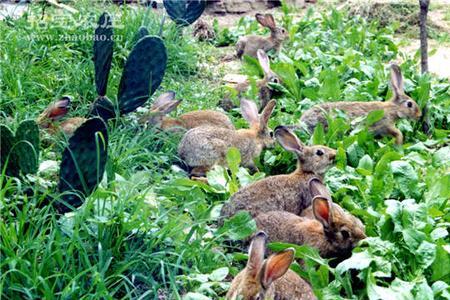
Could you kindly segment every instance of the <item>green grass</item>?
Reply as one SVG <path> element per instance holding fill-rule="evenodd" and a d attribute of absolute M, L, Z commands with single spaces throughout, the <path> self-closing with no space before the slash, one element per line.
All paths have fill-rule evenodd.
<path fill-rule="evenodd" d="M 219 229 L 216 222 L 221 205 L 237 187 L 271 174 L 288 172 L 295 167 L 293 157 L 279 147 L 263 153 L 257 164 L 263 172 L 251 176 L 242 168 L 231 176 L 220 167 L 209 174 L 210 186 L 188 180 L 183 172 L 173 166 L 179 162 L 176 152 L 179 136 L 139 127 L 136 121 L 136 114 L 130 114 L 109 128 L 110 144 L 106 175 L 99 187 L 80 210 L 62 217 L 56 216 L 50 207 L 38 208 L 45 192 L 58 197 L 56 190 L 57 170 L 48 170 L 21 179 L 0 177 L 0 294 L 6 299 L 78 298 L 87 299 L 217 299 L 224 296 L 230 280 L 243 266 L 245 248 L 238 242 L 256 229 L 247 214 L 238 215 Z M 354 131 L 348 130 L 348 120 L 336 118 L 327 133 L 317 131 L 312 137 L 299 132 L 303 142 L 325 144 L 338 150 L 337 164 L 327 174 L 326 181 L 335 201 L 363 220 L 369 237 L 356 248 L 352 257 L 335 267 L 306 247 L 298 248 L 297 255 L 305 260 L 305 265 L 296 269 L 312 284 L 317 295 L 325 299 L 377 299 L 377 295 L 404 295 L 404 299 L 450 299 L 449 247 L 450 151 L 449 147 L 450 83 L 418 74 L 418 61 L 405 56 L 402 65 L 407 93 L 423 107 L 429 106 L 430 136 L 421 132 L 422 122 L 401 121 L 399 126 L 405 135 L 405 144 L 397 147 L 390 138 L 374 139 L 363 126 Z M 133 43 L 134 32 L 145 24 L 154 35 L 158 32 L 161 16 L 150 12 L 112 6 L 90 5 L 89 0 L 76 4 L 81 13 L 63 19 L 62 26 L 39 27 L 34 21 L 41 18 L 41 5 L 32 5 L 27 17 L 0 22 L 0 91 L 1 121 L 16 124 L 25 118 L 34 118 L 52 101 L 65 94 L 74 96 L 73 116 L 85 115 L 96 96 L 93 79 L 92 41 L 61 42 L 58 38 L 61 34 L 77 35 L 92 34 L 92 28 L 88 26 L 106 8 L 118 23 L 127 25 L 114 31 L 120 38 L 116 43 L 107 97 L 115 101 L 122 68 Z M 393 30 L 336 12 L 319 15 L 309 12 L 299 20 L 293 20 L 290 8 L 284 7 L 283 23 L 289 27 L 290 40 L 272 65 L 284 81 L 277 99 L 277 108 L 270 126 L 296 123 L 304 110 L 316 103 L 346 99 L 381 100 L 389 97 L 387 63 L 401 56 L 393 40 Z M 196 42 L 190 36 L 189 27 L 181 37 L 170 20 L 166 20 L 163 33 L 169 60 L 165 78 L 159 91 L 174 90 L 183 101 L 178 112 L 216 107 L 225 92 L 220 82 L 225 70 L 216 66 L 223 52 L 209 44 Z M 242 19 L 237 26 L 221 36 L 227 41 L 245 33 L 261 31 L 253 20 Z M 58 141 L 54 147 L 43 148 L 40 161 L 59 161 L 62 141 Z M 242 72 L 256 78 L 260 71 L 251 60 L 243 64 Z M 47 7 L 45 19 L 57 15 L 55 10 Z M 240 126 L 244 124 L 238 114 L 233 114 L 233 120 Z M 41 40 L 35 38 L 46 34 L 52 38 Z M 255 91 L 250 91 L 246 96 L 255 99 Z"/>

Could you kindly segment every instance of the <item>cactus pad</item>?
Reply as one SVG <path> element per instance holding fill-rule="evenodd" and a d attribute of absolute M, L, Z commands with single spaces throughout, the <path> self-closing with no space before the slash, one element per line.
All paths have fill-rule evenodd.
<path fill-rule="evenodd" d="M 92 105 L 89 115 L 91 117 L 99 116 L 101 118 L 106 121 L 110 119 L 115 117 L 116 115 L 113 103 L 105 96 L 99 96 Z"/>
<path fill-rule="evenodd" d="M 118 97 L 120 114 L 125 114 L 133 111 L 138 107 L 144 104 L 160 85 L 164 76 L 167 60 L 166 49 L 162 40 L 159 37 L 147 36 L 139 40 L 131 52 L 125 65 L 120 83 Z"/>
<path fill-rule="evenodd" d="M 37 172 L 38 168 L 40 139 L 39 138 L 39 128 L 37 124 L 34 120 L 27 120 L 20 123 L 15 136 L 13 132 L 5 125 L 0 125 L 0 150 L 1 164 L 2 170 L 5 165 L 7 158 L 8 160 L 8 164 L 6 170 L 6 174 L 12 176 L 18 176 L 22 173 L 23 175 Z"/>
<path fill-rule="evenodd" d="M 107 88 L 108 78 L 111 67 L 113 52 L 113 37 L 112 20 L 109 14 L 103 13 L 100 17 L 98 22 L 98 26 L 95 31 L 94 38 L 94 44 L 93 48 L 94 52 L 95 77 L 95 81 L 98 95 L 105 96 Z"/>
<path fill-rule="evenodd" d="M 62 202 L 54 202 L 56 209 L 61 213 L 67 212 L 82 205 L 85 197 L 89 196 L 95 189 L 102 179 L 105 168 L 107 158 L 108 136 L 107 129 L 104 121 L 99 118 L 91 118 L 78 128 L 69 140 L 69 145 L 64 149 L 60 170 L 60 180 L 58 186 L 60 192 L 65 192 L 62 196 Z"/>
<path fill-rule="evenodd" d="M 183 26 L 187 26 L 191 24 L 197 20 L 202 14 L 206 7 L 206 1 L 202 0 L 164 0 L 163 3 L 166 10 L 168 14 L 174 22 L 178 25 Z"/>
<path fill-rule="evenodd" d="M 134 41 L 137 42 L 144 37 L 148 36 L 150 34 L 147 28 L 143 26 L 141 26 L 136 34 L 134 38 Z"/>
<path fill-rule="evenodd" d="M 17 130 L 15 139 L 17 144 L 16 144 L 14 152 L 18 158 L 19 167 L 23 174 L 28 174 L 37 172 L 39 165 L 39 151 L 40 143 L 39 132 L 39 128 L 37 124 L 34 120 L 25 120 L 19 124 L 19 126 Z"/>
<path fill-rule="evenodd" d="M 11 151 L 15 142 L 14 133 L 6 126 L 0 123 L 0 146 L 1 172 L 5 166 L 6 161 L 8 160 L 8 164 L 6 170 L 6 174 L 12 176 L 18 176 L 19 168 L 17 164 L 17 160 L 13 152 Z M 9 159 L 8 157 L 9 154 Z"/>

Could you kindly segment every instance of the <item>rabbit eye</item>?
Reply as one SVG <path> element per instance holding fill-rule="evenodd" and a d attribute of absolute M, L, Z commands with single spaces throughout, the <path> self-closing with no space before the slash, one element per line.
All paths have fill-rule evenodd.
<path fill-rule="evenodd" d="M 408 101 L 407 103 L 407 107 L 410 108 L 412 108 L 413 105 L 411 101 Z"/>
<path fill-rule="evenodd" d="M 278 84 L 279 82 L 278 78 L 273 78 L 272 82 Z"/>
<path fill-rule="evenodd" d="M 350 233 L 346 230 L 342 230 L 341 233 L 343 239 L 345 240 L 349 238 L 350 237 Z"/>
<path fill-rule="evenodd" d="M 269 134 L 272 139 L 274 136 L 274 132 L 272 131 L 270 131 Z"/>
<path fill-rule="evenodd" d="M 325 153 L 323 151 L 319 149 L 319 150 L 316 151 L 316 155 L 321 156 Z"/>

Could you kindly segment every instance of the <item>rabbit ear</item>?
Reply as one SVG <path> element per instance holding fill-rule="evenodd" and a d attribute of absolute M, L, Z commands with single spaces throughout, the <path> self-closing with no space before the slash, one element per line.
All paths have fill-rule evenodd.
<path fill-rule="evenodd" d="M 166 105 L 171 102 L 175 99 L 175 92 L 173 91 L 169 91 L 160 95 L 154 102 L 152 106 L 152 110 L 157 109 L 162 106 Z"/>
<path fill-rule="evenodd" d="M 163 114 L 167 114 L 176 109 L 179 104 L 180 104 L 182 100 L 178 100 L 176 101 L 171 101 L 165 104 L 158 107 L 158 112 Z"/>
<path fill-rule="evenodd" d="M 65 116 L 68 112 L 71 104 L 71 97 L 67 96 L 64 96 L 59 100 L 54 103 L 50 104 L 46 110 L 44 112 L 48 118 L 54 121 L 54 120 L 58 120 Z"/>
<path fill-rule="evenodd" d="M 241 109 L 241 113 L 242 115 L 250 125 L 252 125 L 257 124 L 259 120 L 258 113 L 258 109 L 255 103 L 252 101 L 244 99 L 241 99 L 240 103 Z"/>
<path fill-rule="evenodd" d="M 269 257 L 265 263 L 263 269 L 261 273 L 261 278 L 260 278 L 262 286 L 266 289 L 270 286 L 271 283 L 284 275 L 288 271 L 290 266 L 294 259 L 295 254 L 295 250 L 292 248 L 288 248 L 281 252 L 276 254 Z"/>
<path fill-rule="evenodd" d="M 276 105 L 276 101 L 272 99 L 273 100 L 270 100 L 264 108 L 261 114 L 260 119 L 260 130 L 264 130 L 267 126 L 269 119 L 273 112 Z"/>
<path fill-rule="evenodd" d="M 262 14 L 258 13 L 255 16 L 256 20 L 263 26 L 265 27 L 269 27 L 266 19 L 266 16 Z"/>
<path fill-rule="evenodd" d="M 391 64 L 391 82 L 392 88 L 396 97 L 397 98 L 404 93 L 404 90 L 403 79 L 400 67 L 396 64 L 392 63 L 394 64 Z"/>
<path fill-rule="evenodd" d="M 248 251 L 249 255 L 247 263 L 247 269 L 250 273 L 251 276 L 255 278 L 259 272 L 263 264 L 267 239 L 266 233 L 260 230 L 254 237 L 251 243 Z"/>
<path fill-rule="evenodd" d="M 268 25 L 265 25 L 271 29 L 275 29 L 276 28 L 276 24 L 274 18 L 272 14 L 266 14 L 265 16 L 266 24 Z"/>
<path fill-rule="evenodd" d="M 330 202 L 331 200 L 331 196 L 327 188 L 322 182 L 320 179 L 316 178 L 312 178 L 309 182 L 309 186 L 310 192 L 313 197 L 319 196 L 328 199 Z"/>
<path fill-rule="evenodd" d="M 313 208 L 313 212 L 316 219 L 320 222 L 321 222 L 325 229 L 326 228 L 330 228 L 332 222 L 332 218 L 331 201 L 321 196 L 315 196 L 312 201 Z"/>
<path fill-rule="evenodd" d="M 276 138 L 283 148 L 287 150 L 295 153 L 298 155 L 302 155 L 304 148 L 303 144 L 301 142 L 295 134 L 285 126 L 277 126 L 274 133 Z"/>
<path fill-rule="evenodd" d="M 258 48 L 257 53 L 258 60 L 262 69 L 266 76 L 270 73 L 271 73 L 269 58 L 266 53 L 263 49 L 259 49 Z"/>

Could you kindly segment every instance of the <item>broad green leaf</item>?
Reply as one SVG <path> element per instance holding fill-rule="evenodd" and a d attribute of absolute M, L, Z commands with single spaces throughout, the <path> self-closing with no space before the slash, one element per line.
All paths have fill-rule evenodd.
<path fill-rule="evenodd" d="M 420 245 L 415 253 L 417 261 L 419 262 L 422 268 L 423 269 L 427 269 L 434 261 L 436 257 L 436 245 L 428 242 L 427 241 L 423 241 Z"/>
<path fill-rule="evenodd" d="M 228 151 L 226 157 L 227 163 L 229 168 L 233 174 L 237 174 L 239 169 L 239 166 L 241 162 L 241 156 L 239 150 L 235 147 L 231 147 Z"/>
<path fill-rule="evenodd" d="M 447 229 L 443 227 L 438 227 L 433 230 L 430 235 L 431 235 L 431 238 L 435 241 L 439 239 L 447 237 L 449 234 Z"/>
<path fill-rule="evenodd" d="M 416 172 L 410 163 L 406 161 L 392 161 L 391 164 L 391 168 L 395 179 L 398 184 L 399 189 L 406 198 L 415 198 L 419 196 L 418 190 L 418 176 Z"/>
<path fill-rule="evenodd" d="M 336 166 L 341 169 L 344 170 L 347 164 L 347 159 L 345 151 L 343 147 L 338 147 L 337 150 L 336 157 L 335 162 L 336 160 Z"/>
<path fill-rule="evenodd" d="M 241 240 L 249 236 L 257 230 L 256 225 L 254 221 L 249 213 L 245 211 L 240 211 L 232 217 L 224 221 L 224 225 L 218 229 L 217 234 L 223 234 L 227 235 L 230 239 L 235 240 Z"/>
<path fill-rule="evenodd" d="M 432 275 L 431 280 L 433 281 L 440 280 L 444 280 L 444 278 L 449 276 L 450 272 L 450 268 L 447 266 L 450 266 L 450 254 L 446 251 L 444 249 L 441 245 L 438 245 L 436 249 L 436 258 L 431 267 L 432 271 Z"/>
<path fill-rule="evenodd" d="M 323 124 L 319 122 L 315 128 L 314 130 L 313 137 L 313 144 L 316 145 L 324 145 L 325 143 L 325 135 L 324 131 Z"/>
<path fill-rule="evenodd" d="M 415 283 L 403 281 L 397 278 L 391 283 L 389 287 L 383 287 L 377 285 L 374 277 L 369 272 L 367 279 L 367 295 L 370 300 L 409 300 L 413 299 L 412 291 Z"/>
<path fill-rule="evenodd" d="M 336 271 L 341 274 L 342 274 L 352 269 L 360 270 L 367 269 L 373 261 L 374 259 L 373 255 L 366 251 L 362 251 L 364 252 L 353 253 L 351 257 L 347 259 L 342 262 L 336 267 Z"/>
<path fill-rule="evenodd" d="M 366 118 L 366 126 L 370 126 L 381 120 L 384 116 L 384 110 L 374 110 L 369 113 Z"/>
<path fill-rule="evenodd" d="M 337 72 L 332 70 L 325 70 L 321 73 L 320 77 L 322 84 L 322 85 L 319 90 L 320 95 L 323 99 L 332 100 L 338 100 L 340 97 L 341 90 L 340 89 L 340 81 Z"/>
<path fill-rule="evenodd" d="M 227 267 L 224 267 L 217 269 L 212 272 L 209 276 L 209 279 L 213 281 L 223 281 L 229 273 L 229 269 Z"/>
<path fill-rule="evenodd" d="M 185 295 L 184 295 L 182 299 L 185 300 L 211 300 L 211 298 L 202 294 L 193 292 L 190 292 Z"/>
<path fill-rule="evenodd" d="M 214 168 L 207 172 L 207 178 L 209 186 L 213 188 L 217 191 L 226 191 L 227 189 L 227 185 L 230 180 L 229 176 L 226 169 L 220 166 L 215 166 Z"/>
<path fill-rule="evenodd" d="M 450 146 L 448 146 L 446 147 L 440 148 L 440 149 L 436 151 L 433 155 L 433 165 L 437 167 L 441 166 L 445 166 L 450 167 Z"/>
<path fill-rule="evenodd" d="M 415 299 L 426 300 L 434 300 L 433 294 L 433 290 L 431 288 L 428 284 L 425 278 L 420 283 L 416 284 L 416 285 L 414 288 L 415 295 Z"/>
<path fill-rule="evenodd" d="M 373 162 L 372 158 L 368 155 L 366 154 L 360 159 L 357 170 L 360 174 L 365 175 L 371 175 L 373 170 Z"/>

